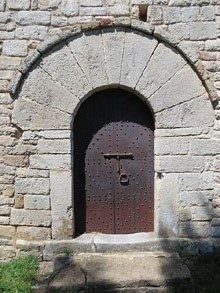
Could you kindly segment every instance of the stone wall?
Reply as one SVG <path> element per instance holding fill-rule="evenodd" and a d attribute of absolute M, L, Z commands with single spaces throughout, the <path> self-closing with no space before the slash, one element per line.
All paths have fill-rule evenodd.
<path fill-rule="evenodd" d="M 220 134 L 218 97 L 220 89 L 220 5 L 218 0 L 127 0 L 123 1 L 113 0 L 64 0 L 0 0 L 0 36 L 1 42 L 0 71 L 0 199 L 0 258 L 12 257 L 19 253 L 22 239 L 31 241 L 70 238 L 72 234 L 71 193 L 71 135 L 70 122 L 75 108 L 84 97 L 93 90 L 106 84 L 102 73 L 96 80 L 91 72 L 87 72 L 91 81 L 79 79 L 74 83 L 75 72 L 71 81 L 65 80 L 60 83 L 66 82 L 64 89 L 54 88 L 54 83 L 63 76 L 53 76 L 54 64 L 61 70 L 56 53 L 61 52 L 63 65 L 65 57 L 62 40 L 79 38 L 80 34 L 87 35 L 89 30 L 100 28 L 108 31 L 107 27 L 118 27 L 116 42 L 120 42 L 124 30 L 135 30 L 171 45 L 178 50 L 169 56 L 170 49 L 162 55 L 166 63 L 161 62 L 158 69 L 167 79 L 158 81 L 158 86 L 153 75 L 154 84 L 158 87 L 148 101 L 154 110 L 156 122 L 155 145 L 156 228 L 157 234 L 161 237 L 183 237 L 212 239 L 216 244 L 220 235 L 220 150 L 219 145 Z M 136 63 L 129 66 L 136 65 L 137 79 L 123 80 L 122 85 L 131 88 L 135 87 L 144 68 L 140 69 L 141 63 L 139 59 L 145 52 L 145 44 L 142 37 L 133 42 L 137 44 Z M 120 58 L 120 47 L 111 47 L 111 38 L 105 37 L 106 48 L 113 48 L 108 56 L 111 70 L 107 74 L 111 84 L 121 83 L 117 80 L 117 66 L 111 65 L 112 56 Z M 167 82 L 173 75 L 166 77 L 167 67 L 175 54 L 182 56 L 179 69 L 187 65 L 173 81 L 170 86 Z M 86 42 L 87 53 L 97 51 L 92 60 L 99 55 L 98 43 L 91 38 L 91 42 Z M 136 89 L 142 96 L 146 96 L 144 76 Z M 64 194 L 63 207 L 58 201 L 60 193 Z M 65 90 L 66 103 L 59 102 Z M 163 85 L 162 95 L 166 99 L 158 103 L 161 96 L 160 89 Z M 194 84 L 199 84 L 197 93 L 193 94 Z M 102 66 L 99 58 L 96 75 Z M 39 82 L 43 75 L 46 87 Z M 184 97 L 179 89 L 184 85 Z M 55 45 L 60 46 L 58 50 L 52 50 Z M 43 56 L 43 63 L 39 65 L 39 59 Z M 78 98 L 73 102 L 72 93 Z M 74 74 L 68 71 L 65 75 Z M 81 69 L 85 65 L 82 60 Z M 174 97 L 170 104 L 170 96 Z M 174 69 L 169 68 L 169 74 Z M 153 77 L 146 76 L 146 80 Z"/>

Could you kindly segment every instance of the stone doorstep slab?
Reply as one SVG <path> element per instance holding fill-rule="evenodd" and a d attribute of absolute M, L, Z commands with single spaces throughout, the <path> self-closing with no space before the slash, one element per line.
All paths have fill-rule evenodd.
<path fill-rule="evenodd" d="M 162 251 L 158 252 L 135 252 L 113 253 L 80 253 L 70 257 L 66 256 L 55 259 L 55 271 L 47 281 L 43 285 L 38 286 L 39 290 L 35 292 L 70 292 L 65 290 L 76 288 L 86 289 L 90 288 L 94 290 L 93 292 L 107 292 L 111 289 L 115 291 L 116 289 L 121 290 L 126 288 L 130 290 L 140 288 L 152 288 L 152 290 L 157 288 L 162 290 L 154 292 L 163 292 L 162 288 L 173 286 L 181 286 L 185 288 L 190 288 L 190 272 L 186 266 L 182 263 L 178 253 L 170 253 Z"/>

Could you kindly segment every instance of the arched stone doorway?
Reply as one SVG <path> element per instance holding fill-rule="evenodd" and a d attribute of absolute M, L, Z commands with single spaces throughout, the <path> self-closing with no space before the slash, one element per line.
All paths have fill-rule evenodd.
<path fill-rule="evenodd" d="M 155 120 L 155 182 L 154 203 L 155 207 L 154 226 L 156 235 L 170 237 L 184 237 L 190 235 L 205 237 L 210 234 L 210 222 L 197 220 L 194 214 L 186 217 L 182 217 L 186 211 L 185 202 L 186 195 L 193 196 L 199 192 L 206 193 L 209 189 L 213 195 L 213 184 L 209 178 L 213 178 L 213 173 L 207 157 L 201 155 L 202 151 L 201 146 L 211 141 L 210 134 L 214 121 L 213 110 L 206 91 L 199 77 L 184 57 L 177 50 L 148 34 L 130 28 L 119 27 L 95 30 L 80 33 L 62 42 L 44 54 L 25 76 L 14 106 L 12 122 L 22 129 L 23 133 L 20 142 L 22 148 L 27 148 L 27 143 L 34 143 L 35 148 L 27 153 L 28 175 L 23 177 L 19 175 L 15 180 L 15 192 L 34 192 L 41 196 L 48 195 L 51 207 L 45 206 L 34 212 L 25 207 L 20 209 L 12 207 L 11 218 L 12 225 L 28 225 L 49 227 L 53 239 L 71 238 L 75 234 L 72 196 L 73 192 L 72 179 L 75 167 L 71 147 L 72 138 L 71 134 L 74 117 L 83 102 L 93 94 L 105 89 L 116 88 L 126 89 L 141 98 L 150 108 Z M 30 187 L 33 183 L 37 186 L 43 186 L 33 191 Z M 198 207 L 202 214 L 202 220 L 207 209 Z M 40 177 L 34 178 L 27 176 L 36 176 L 36 169 Z M 189 177 L 193 184 L 188 184 Z M 190 213 L 195 211 L 189 207 Z"/>
<path fill-rule="evenodd" d="M 85 232 L 99 232 L 116 234 L 153 231 L 154 225 L 154 220 L 153 216 L 154 212 L 154 158 L 153 146 L 154 142 L 153 135 L 154 126 L 152 115 L 146 104 L 134 95 L 124 90 L 118 89 L 109 89 L 94 94 L 90 97 L 82 104 L 75 117 L 73 133 L 74 151 L 74 198 L 75 234 L 81 234 Z"/>

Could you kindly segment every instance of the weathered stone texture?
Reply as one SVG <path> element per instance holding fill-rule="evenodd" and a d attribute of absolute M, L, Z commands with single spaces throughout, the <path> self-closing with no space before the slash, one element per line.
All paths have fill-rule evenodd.
<path fill-rule="evenodd" d="M 83 72 L 80 66 L 82 64 L 79 65 L 71 52 L 70 48 L 65 46 L 60 50 L 56 51 L 45 58 L 40 65 L 45 71 L 49 73 L 52 78 L 59 83 L 51 86 L 57 93 L 55 96 L 54 103 L 60 104 L 60 100 L 66 99 L 62 104 L 66 112 L 68 108 L 68 112 L 72 113 L 79 99 L 83 97 L 87 92 L 91 90 L 91 87 L 85 74 L 85 71 Z M 62 95 L 62 90 L 64 93 L 65 89 L 69 91 Z M 50 84 L 45 85 L 50 89 Z M 68 44 L 72 49 L 71 45 L 72 41 Z M 58 89 L 60 83 L 63 86 Z M 53 101 L 53 94 L 51 97 L 51 101 Z M 61 49 L 61 47 L 56 48 Z M 55 85 L 57 88 L 56 90 Z M 75 47 L 75 41 L 74 44 Z M 72 95 L 69 94 L 72 93 Z"/>
<path fill-rule="evenodd" d="M 153 94 L 164 84 L 183 67 L 187 62 L 167 46 L 166 47 L 163 43 L 159 44 L 151 58 L 138 83 L 136 88 L 147 98 Z M 158 64 L 160 68 L 160 74 L 158 74 Z M 172 59 L 172 62 L 168 62 L 166 61 Z"/>
<path fill-rule="evenodd" d="M 26 210 L 16 209 L 12 209 L 11 213 L 11 217 L 10 221 L 11 225 L 33 226 L 43 226 L 47 227 L 51 225 L 51 218 L 50 211 L 42 210 Z"/>
<path fill-rule="evenodd" d="M 15 192 L 17 193 L 24 194 L 28 193 L 33 194 L 47 194 L 49 191 L 49 179 L 43 178 L 16 178 L 15 183 Z"/>
<path fill-rule="evenodd" d="M 187 137 L 181 138 L 180 137 L 174 138 L 166 137 L 161 138 L 159 137 L 155 139 L 155 155 L 170 155 L 187 154 L 189 150 L 189 140 Z"/>
<path fill-rule="evenodd" d="M 45 129 L 69 129 L 70 127 L 71 116 L 67 113 L 65 113 L 55 109 L 50 109 L 52 108 L 35 102 L 28 99 L 21 99 L 16 101 L 12 119 L 13 123 L 17 123 L 19 125 L 24 129 L 36 129 L 40 130 Z"/>
<path fill-rule="evenodd" d="M 40 227 L 32 227 L 18 226 L 16 234 L 17 238 L 27 240 L 49 240 L 51 237 L 51 230 L 50 228 Z"/>
<path fill-rule="evenodd" d="M 28 10 L 30 7 L 30 0 L 18 0 L 20 1 L 14 0 L 7 0 L 7 7 L 12 10 Z"/>
<path fill-rule="evenodd" d="M 134 33 L 128 31 L 125 36 L 124 51 L 121 72 L 121 76 L 120 80 L 121 84 L 130 86 L 131 87 L 135 87 L 144 70 L 156 47 L 158 42 L 154 39 L 150 37 L 146 40 L 141 33 Z M 146 44 L 147 43 L 150 45 L 146 46 Z"/>
<path fill-rule="evenodd" d="M 27 42 L 23 40 L 7 40 L 3 42 L 3 47 L 2 51 L 3 55 L 14 56 L 26 56 L 27 54 Z"/>
<path fill-rule="evenodd" d="M 21 92 L 22 97 L 27 98 L 41 104 L 49 107 L 53 107 L 55 110 L 59 110 L 67 112 L 72 114 L 75 107 L 79 100 L 73 96 L 74 95 L 63 87 L 62 82 L 60 83 L 52 79 L 50 74 L 54 75 L 56 79 L 56 75 L 60 75 L 64 78 L 66 76 L 63 71 L 64 66 L 60 64 L 57 68 L 52 60 L 55 73 L 52 72 L 49 74 L 44 71 L 46 67 L 46 71 L 48 68 L 44 64 L 44 70 L 40 68 L 36 68 L 33 72 L 31 72 L 26 81 L 22 89 L 22 94 Z M 59 62 L 64 59 L 59 55 L 56 62 Z M 72 77 L 76 75 L 80 75 L 76 71 Z M 70 77 L 70 72 L 65 73 Z M 74 86 L 74 82 L 72 86 Z"/>
<path fill-rule="evenodd" d="M 157 128 L 177 128 L 181 127 L 186 128 L 194 126 L 195 127 L 211 127 L 214 123 L 213 110 L 209 102 L 202 97 L 188 102 L 186 102 L 168 109 L 156 114 L 156 124 Z M 201 110 L 198 112 L 198 108 Z M 156 104 L 156 99 L 155 102 Z"/>
<path fill-rule="evenodd" d="M 18 12 L 15 19 L 16 23 L 20 24 L 21 25 L 49 25 L 50 23 L 50 19 L 51 17 L 49 12 L 43 11 L 22 11 Z"/>
<path fill-rule="evenodd" d="M 43 40 L 46 38 L 48 29 L 46 26 L 40 26 L 34 25 L 36 26 L 31 26 L 19 27 L 15 29 L 15 37 L 19 39 L 28 39 L 39 40 Z"/>
<path fill-rule="evenodd" d="M 71 169 L 71 157 L 70 155 L 62 154 L 64 155 L 56 154 L 44 154 L 40 155 L 32 155 L 30 158 L 30 166 L 31 168 L 46 169 Z"/>
<path fill-rule="evenodd" d="M 190 67 L 186 66 L 181 69 L 166 83 L 154 94 L 149 98 L 149 102 L 154 110 L 155 114 L 157 112 L 176 105 L 196 97 L 198 97 L 205 93 L 205 90 L 201 82 Z M 184 91 L 179 91 L 180 87 L 184 87 Z M 161 99 L 158 97 L 160 96 L 164 97 Z M 171 95 L 174 98 L 170 99 Z"/>
<path fill-rule="evenodd" d="M 38 195 L 30 194 L 32 195 L 25 194 L 24 199 L 24 208 L 28 210 L 48 210 L 50 208 L 50 204 L 49 197 L 44 195 Z"/>
<path fill-rule="evenodd" d="M 56 139 L 58 140 L 39 140 L 38 145 L 38 150 L 39 154 L 65 154 L 70 153 L 71 149 L 71 143 L 69 139 L 60 140 Z"/>
<path fill-rule="evenodd" d="M 56 239 L 63 239 L 71 237 L 73 235 L 72 220 L 72 202 L 71 193 L 72 195 L 71 186 L 71 179 L 72 181 L 71 171 L 52 171 L 50 176 L 51 188 L 51 203 L 52 225 L 52 237 Z"/>

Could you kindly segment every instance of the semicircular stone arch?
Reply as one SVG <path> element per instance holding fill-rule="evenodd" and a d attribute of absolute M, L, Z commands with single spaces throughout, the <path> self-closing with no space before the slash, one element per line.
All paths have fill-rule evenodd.
<path fill-rule="evenodd" d="M 42 56 L 26 75 L 19 91 L 12 115 L 12 122 L 20 127 L 24 132 L 20 143 L 33 139 L 36 145 L 35 153 L 31 153 L 29 159 L 29 167 L 33 169 L 48 170 L 50 184 L 49 193 L 51 204 L 51 215 L 48 211 L 48 217 L 52 216 L 52 238 L 57 239 L 72 237 L 73 233 L 72 196 L 72 173 L 74 169 L 71 156 L 71 133 L 73 117 L 83 101 L 93 93 L 102 89 L 121 87 L 132 92 L 146 102 L 151 109 L 155 120 L 155 170 L 156 174 L 155 185 L 155 221 L 156 233 L 180 237 L 184 236 L 184 226 L 181 222 L 181 195 L 188 187 L 183 188 L 185 182 L 190 175 L 200 182 L 206 178 L 206 159 L 200 155 L 200 147 L 198 142 L 201 138 L 208 139 L 210 130 L 214 123 L 214 114 L 207 92 L 198 76 L 180 53 L 168 45 L 147 34 L 127 28 L 107 28 L 100 30 L 93 30 L 77 35 L 59 44 Z M 16 213 L 15 208 L 12 212 L 12 222 L 17 226 Z M 18 178 L 14 186 L 19 189 L 22 184 L 22 178 Z"/>

